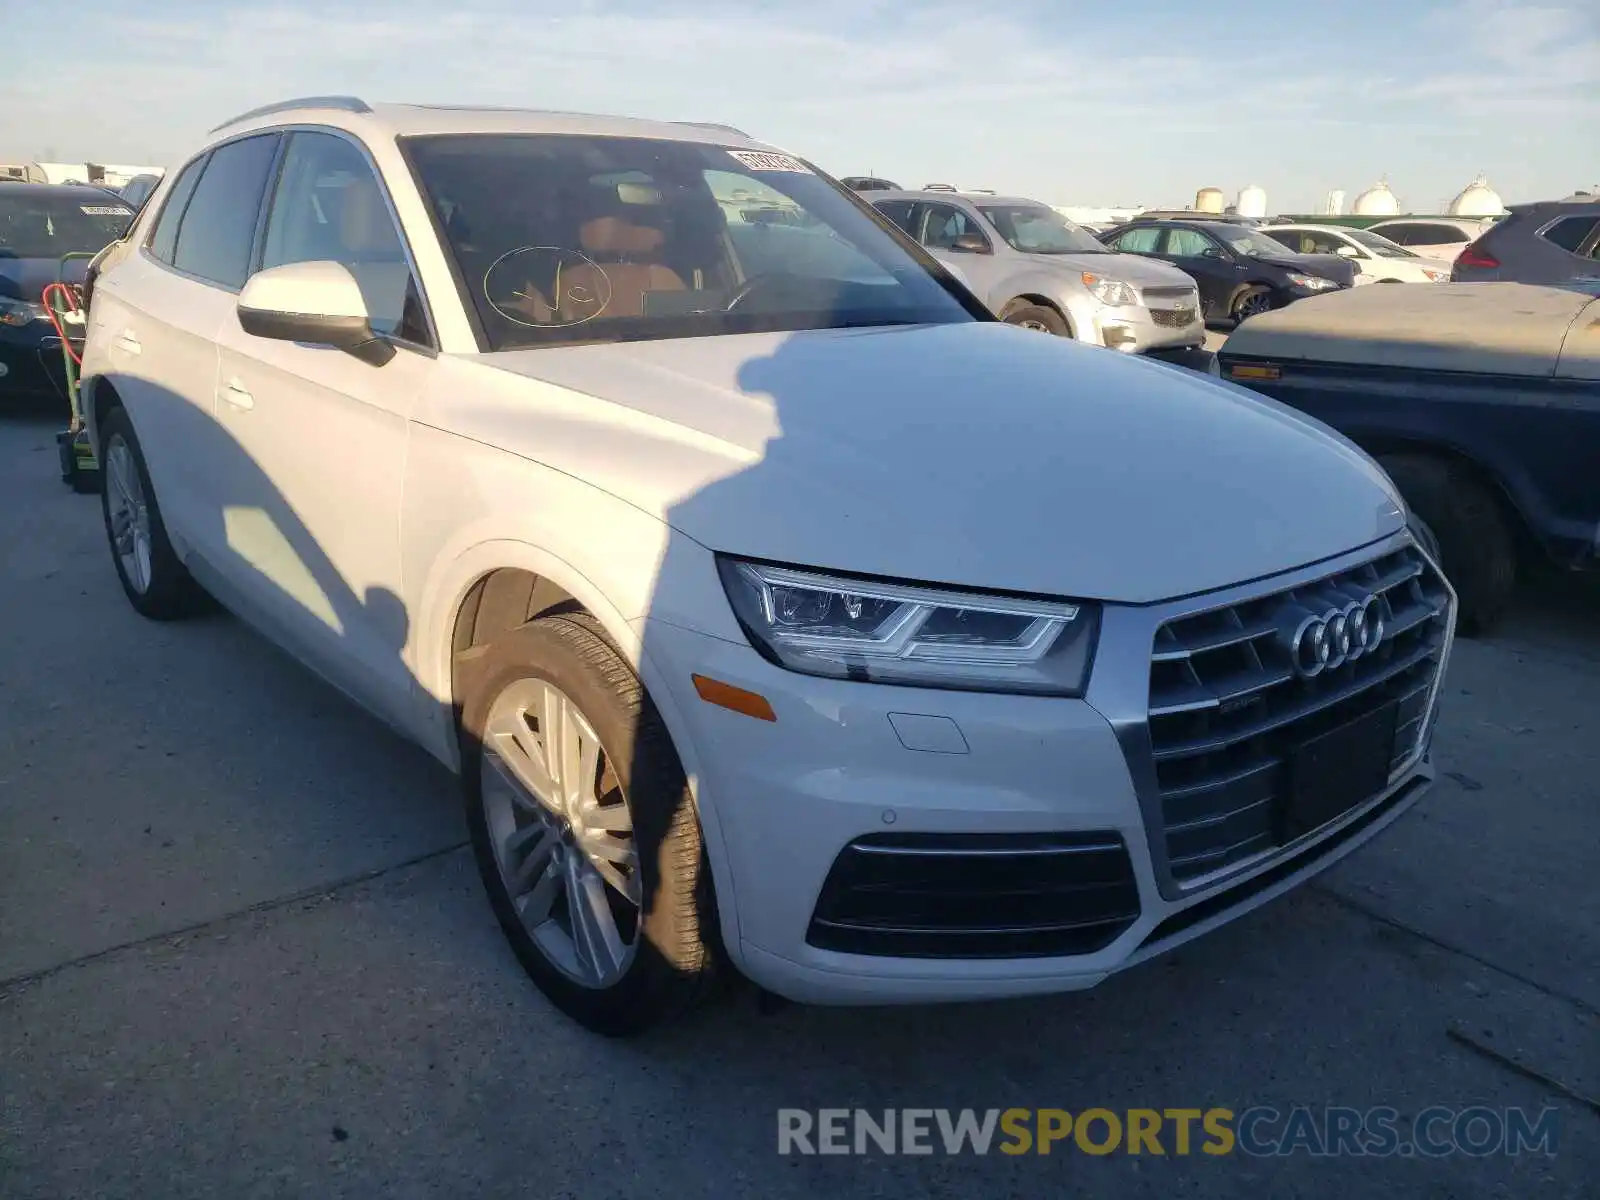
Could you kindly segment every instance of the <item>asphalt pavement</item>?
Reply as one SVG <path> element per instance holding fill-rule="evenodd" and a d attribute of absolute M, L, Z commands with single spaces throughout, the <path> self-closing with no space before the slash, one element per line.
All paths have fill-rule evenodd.
<path fill-rule="evenodd" d="M 137 618 L 115 584 L 94 498 L 70 494 L 55 478 L 52 417 L 0 415 L 0 1197 L 764 1197 L 1310 1197 L 1594 1198 L 1600 1173 L 1600 738 L 1600 588 L 1560 581 L 1532 587 L 1502 634 L 1457 646 L 1436 748 L 1442 780 L 1414 813 L 1319 883 L 1090 993 L 1018 1003 L 892 1010 L 761 1009 L 741 992 L 654 1038 L 622 1043 L 596 1039 L 561 1019 L 518 970 L 478 889 L 452 784 L 446 773 L 225 615 L 164 627 Z M 779 1108 L 1249 1109 L 1260 1106 L 1391 1106 L 1404 1121 L 1432 1107 L 1555 1110 L 1555 1154 L 1336 1155 L 1087 1154 L 1064 1142 L 1048 1155 L 779 1155 Z"/>

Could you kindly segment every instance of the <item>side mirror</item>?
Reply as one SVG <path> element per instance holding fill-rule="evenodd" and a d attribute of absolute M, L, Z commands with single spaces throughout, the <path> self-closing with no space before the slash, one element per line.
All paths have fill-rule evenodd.
<path fill-rule="evenodd" d="M 315 261 L 287 264 L 258 272 L 248 280 L 237 301 L 237 316 L 244 332 L 263 338 L 332 346 L 374 366 L 382 366 L 397 354 L 393 346 L 373 331 L 368 310 L 357 280 L 346 266 L 332 261 Z"/>
<path fill-rule="evenodd" d="M 989 246 L 982 235 L 975 233 L 965 233 L 958 236 L 951 245 L 952 252 L 986 254 L 990 252 Z"/>
<path fill-rule="evenodd" d="M 1356 248 L 1347 244 L 1341 244 L 1334 252 L 1339 256 L 1350 259 L 1356 259 L 1362 257 L 1361 252 Z"/>

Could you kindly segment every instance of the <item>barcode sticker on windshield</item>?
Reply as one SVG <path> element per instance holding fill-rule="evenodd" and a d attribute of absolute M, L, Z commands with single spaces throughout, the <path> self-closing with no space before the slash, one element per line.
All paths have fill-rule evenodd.
<path fill-rule="evenodd" d="M 776 153 L 728 150 L 729 155 L 750 170 L 757 171 L 800 173 L 812 173 L 805 165 L 791 156 Z"/>
<path fill-rule="evenodd" d="M 101 206 L 80 206 L 81 211 L 86 215 L 97 216 L 131 216 L 133 210 L 121 207 Z"/>

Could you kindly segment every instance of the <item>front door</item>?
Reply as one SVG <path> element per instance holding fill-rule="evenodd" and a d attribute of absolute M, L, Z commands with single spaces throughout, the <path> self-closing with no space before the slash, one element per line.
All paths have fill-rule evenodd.
<path fill-rule="evenodd" d="M 1223 318 L 1229 315 L 1235 293 L 1248 277 L 1250 271 L 1214 238 L 1198 230 L 1180 227 L 1167 227 L 1158 256 L 1183 270 L 1197 281 L 1204 317 L 1209 320 Z"/>
<path fill-rule="evenodd" d="M 993 249 L 993 242 L 976 217 L 957 205 L 923 202 L 913 218 L 917 238 L 932 256 L 947 265 L 953 267 L 965 277 L 971 289 L 993 311 L 998 312 L 1011 297 L 994 294 L 1001 273 Z M 954 249 L 958 240 L 973 237 L 980 238 L 986 252 Z"/>
<path fill-rule="evenodd" d="M 404 657 L 410 628 L 400 578 L 399 524 L 410 415 L 435 365 L 433 341 L 419 286 L 381 184 L 361 147 L 342 133 L 300 130 L 291 134 L 261 237 L 258 270 L 301 261 L 336 261 L 348 267 L 359 281 L 375 331 L 391 340 L 399 353 L 379 367 L 332 348 L 260 338 L 243 332 L 234 311 L 222 321 L 216 387 L 218 419 L 241 453 L 220 480 L 234 573 L 276 635 L 335 684 L 403 729 L 415 729 L 421 704 Z"/>

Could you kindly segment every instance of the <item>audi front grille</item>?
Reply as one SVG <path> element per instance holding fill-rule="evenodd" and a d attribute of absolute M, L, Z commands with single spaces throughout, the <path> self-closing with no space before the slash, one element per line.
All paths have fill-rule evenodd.
<path fill-rule="evenodd" d="M 1414 546 L 1404 545 L 1363 564 L 1282 591 L 1167 620 L 1156 632 L 1150 667 L 1148 725 L 1158 803 L 1146 807 L 1159 818 L 1169 876 L 1179 886 L 1192 887 L 1235 871 L 1372 800 L 1415 763 L 1425 750 L 1436 687 L 1448 647 L 1451 622 L 1449 587 Z"/>

